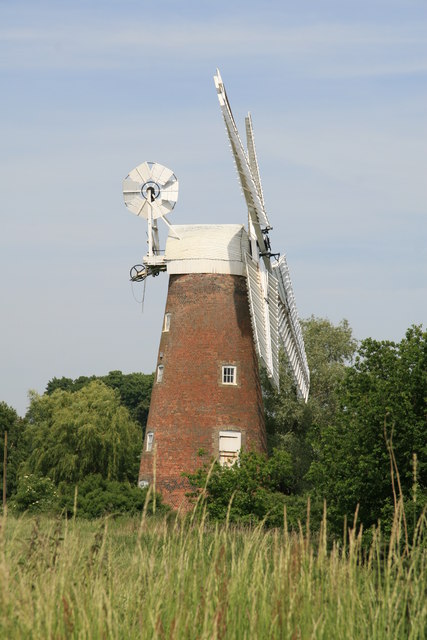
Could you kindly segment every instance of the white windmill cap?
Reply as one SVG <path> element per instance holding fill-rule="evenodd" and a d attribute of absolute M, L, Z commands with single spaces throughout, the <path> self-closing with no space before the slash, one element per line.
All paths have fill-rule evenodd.
<path fill-rule="evenodd" d="M 249 241 L 247 233 L 242 225 L 230 224 L 221 225 L 209 224 L 200 224 L 196 225 L 174 225 L 174 229 L 180 237 L 179 241 L 170 233 L 166 243 L 165 257 L 168 273 L 172 274 L 185 273 L 219 273 L 237 275 L 245 275 L 245 253 L 249 251 Z"/>

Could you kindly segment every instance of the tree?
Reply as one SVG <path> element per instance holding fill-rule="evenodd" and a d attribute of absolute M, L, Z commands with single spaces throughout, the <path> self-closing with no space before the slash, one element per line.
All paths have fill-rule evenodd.
<path fill-rule="evenodd" d="M 318 443 L 318 457 L 312 464 L 309 475 L 319 495 L 327 499 L 329 513 L 339 530 L 344 515 L 351 517 L 359 503 L 360 517 L 366 528 L 391 515 L 394 501 L 393 487 L 398 498 L 399 490 L 397 472 L 403 496 L 410 500 L 414 486 L 414 475 L 413 456 L 417 456 L 417 486 L 419 499 L 425 499 L 427 487 L 427 333 L 420 327 L 412 326 L 400 343 L 367 339 L 362 342 L 353 367 L 347 369 L 340 393 L 340 409 L 327 427 L 321 431 Z"/>
<path fill-rule="evenodd" d="M 49 395 L 53 394 L 58 389 L 65 391 L 75 392 L 80 390 L 84 386 L 85 386 L 97 378 L 94 375 L 89 377 L 87 376 L 81 376 L 74 380 L 70 378 L 66 377 L 57 378 L 55 377 L 50 380 L 47 385 L 45 392 Z"/>
<path fill-rule="evenodd" d="M 145 429 L 149 408 L 152 388 L 154 380 L 154 374 L 133 373 L 129 374 L 124 374 L 120 371 L 112 371 L 107 375 L 100 379 L 108 386 L 119 391 L 120 395 L 121 401 L 128 409 L 133 419 L 139 423 L 143 429 Z"/>
<path fill-rule="evenodd" d="M 123 374 L 120 370 L 115 370 L 108 373 L 108 375 L 99 377 L 93 376 L 81 376 L 74 380 L 66 377 L 58 378 L 55 377 L 48 382 L 46 389 L 46 393 L 50 395 L 59 389 L 66 391 L 75 392 L 80 390 L 91 382 L 97 380 L 103 382 L 109 387 L 119 391 L 121 402 L 129 411 L 132 417 L 141 427 L 143 431 L 146 424 L 150 402 L 152 386 L 154 381 L 154 374 L 133 373 L 129 374 Z"/>
<path fill-rule="evenodd" d="M 7 431 L 8 435 L 7 446 L 7 496 L 10 496 L 14 491 L 16 487 L 16 477 L 19 466 L 23 459 L 24 455 L 22 444 L 23 422 L 15 410 L 4 402 L 0 402 L 0 480 L 1 492 L 3 489 L 3 474 L 4 444 L 5 432 Z"/>
<path fill-rule="evenodd" d="M 33 392 L 27 416 L 26 440 L 29 453 L 25 468 L 26 472 L 39 474 L 50 478 L 56 483 L 63 481 L 75 483 L 90 474 L 99 473 L 108 480 L 130 481 L 134 482 L 137 476 L 142 440 L 140 428 L 131 418 L 127 409 L 121 405 L 119 393 L 99 381 L 93 381 L 75 392 L 58 389 L 49 395 L 40 396 Z"/>
<path fill-rule="evenodd" d="M 291 370 L 285 354 L 281 353 L 280 368 L 280 392 L 275 391 L 264 374 L 263 381 L 263 388 L 266 419 L 270 448 L 276 447 L 283 448 L 291 454 L 295 473 L 293 481 L 292 491 L 298 493 L 309 487 L 304 478 L 316 453 L 316 443 L 322 430 L 329 424 L 333 422 L 339 406 L 338 393 L 339 386 L 354 355 L 357 343 L 352 336 L 352 331 L 346 319 L 335 326 L 328 320 L 312 316 L 308 319 L 300 321 L 302 329 L 310 372 L 310 392 L 307 404 L 298 398 Z"/>

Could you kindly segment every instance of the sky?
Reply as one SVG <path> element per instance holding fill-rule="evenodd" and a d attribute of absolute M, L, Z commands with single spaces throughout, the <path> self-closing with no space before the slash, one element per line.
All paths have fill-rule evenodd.
<path fill-rule="evenodd" d="M 427 323 L 427 3 L 423 0 L 221 0 L 209 1 L 81 0 L 0 0 L 0 74 L 2 94 L 0 105 L 0 399 L 25 414 L 30 388 L 42 393 L 51 377 L 107 374 L 110 370 L 153 372 L 155 365 L 167 291 L 167 274 L 132 287 L 128 270 L 146 254 L 146 224 L 127 210 L 122 199 L 122 179 L 144 160 L 159 162 L 172 169 L 180 181 L 179 199 L 170 220 L 176 223 L 245 223 L 247 216 L 215 92 L 213 74 L 219 66 L 242 137 L 246 112 L 251 111 L 273 251 L 286 253 L 300 317 L 325 317 L 335 324 L 347 318 L 357 339 L 401 340 L 410 324 Z"/>

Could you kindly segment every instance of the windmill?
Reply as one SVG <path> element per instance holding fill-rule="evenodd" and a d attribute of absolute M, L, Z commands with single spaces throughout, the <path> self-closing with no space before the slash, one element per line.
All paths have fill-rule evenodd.
<path fill-rule="evenodd" d="M 156 163 L 144 163 L 129 173 L 123 183 L 124 202 L 133 213 L 146 219 L 148 227 L 148 253 L 141 264 L 131 268 L 131 280 L 140 281 L 163 270 L 169 273 L 169 285 L 139 477 L 140 487 L 155 483 L 167 503 L 176 507 L 184 502 L 189 486 L 182 473 L 191 472 L 213 456 L 223 464 L 233 464 L 242 448 L 266 452 L 266 438 L 259 370 L 259 359 L 265 367 L 272 384 L 279 388 L 279 349 L 281 344 L 288 358 L 298 392 L 306 402 L 309 390 L 309 371 L 285 254 L 272 253 L 270 241 L 271 227 L 266 213 L 256 154 L 251 116 L 246 117 L 247 151 L 243 148 L 219 70 L 213 78 L 248 212 L 247 230 L 242 224 L 172 225 L 166 216 L 174 209 L 178 194 L 178 180 L 172 171 Z M 165 251 L 160 250 L 157 222 L 161 218 L 169 228 Z"/>

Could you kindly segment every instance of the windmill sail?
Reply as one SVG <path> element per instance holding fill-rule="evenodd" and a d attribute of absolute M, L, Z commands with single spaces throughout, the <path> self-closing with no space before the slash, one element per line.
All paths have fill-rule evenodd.
<path fill-rule="evenodd" d="M 266 325 L 265 302 L 261 281 L 260 271 L 257 265 L 250 256 L 246 256 L 246 268 L 248 293 L 254 339 L 255 345 L 259 355 L 268 369 L 269 362 Z"/>
<path fill-rule="evenodd" d="M 302 397 L 307 400 L 309 391 L 310 379 L 310 375 L 305 350 L 303 338 L 300 325 L 288 267 L 285 255 L 282 255 L 278 261 L 273 266 L 273 271 L 278 281 L 279 303 L 279 334 L 291 366 L 297 387 Z"/>
<path fill-rule="evenodd" d="M 267 296 L 269 319 L 269 337 L 271 348 L 271 377 L 277 389 L 280 389 L 279 374 L 279 310 L 278 287 L 278 280 L 270 273 L 266 273 L 268 280 L 268 298 Z"/>
<path fill-rule="evenodd" d="M 230 106 L 222 79 L 218 69 L 214 79 L 220 105 L 239 177 L 251 220 L 261 252 L 265 251 L 265 244 L 260 225 L 267 227 L 270 226 L 264 206 L 258 191 L 255 179 L 252 173 L 249 161 L 240 138 Z"/>
<path fill-rule="evenodd" d="M 258 264 L 246 253 L 246 269 L 249 304 L 255 344 L 258 354 L 266 368 L 268 376 L 272 379 L 276 387 L 279 388 L 279 333 L 278 282 L 274 275 L 260 271 Z"/>
<path fill-rule="evenodd" d="M 252 120 L 249 113 L 245 120 L 247 147 L 247 153 L 241 141 L 219 70 L 217 69 L 214 79 L 219 101 L 232 151 L 249 214 L 249 235 L 255 246 L 254 235 L 258 248 L 246 257 L 247 285 L 255 346 L 261 359 L 266 367 L 268 376 L 272 379 L 277 388 L 279 387 L 279 342 L 282 343 L 290 364 L 298 391 L 307 402 L 309 390 L 309 373 L 302 334 L 286 260 L 284 255 L 272 266 L 270 262 L 271 253 L 268 232 L 271 228 L 266 212 L 255 147 Z M 262 256 L 264 266 L 264 270 L 260 270 L 260 260 Z"/>
<path fill-rule="evenodd" d="M 261 182 L 255 146 L 252 122 L 252 119 L 250 114 L 245 118 L 246 134 L 248 153 L 248 158 L 251 171 L 257 190 L 262 205 L 265 213 L 265 207 Z M 267 216 L 265 215 L 267 221 Z"/>

